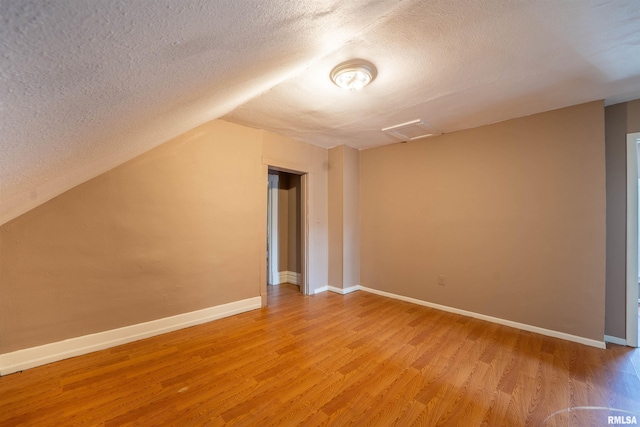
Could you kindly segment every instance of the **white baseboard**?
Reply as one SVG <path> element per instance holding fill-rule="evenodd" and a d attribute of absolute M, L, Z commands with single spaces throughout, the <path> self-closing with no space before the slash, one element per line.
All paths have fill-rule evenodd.
<path fill-rule="evenodd" d="M 625 339 L 611 336 L 607 335 L 604 336 L 604 341 L 607 342 L 614 344 L 625 346 L 626 346 L 627 343 Z"/>
<path fill-rule="evenodd" d="M 359 285 L 355 285 L 347 288 L 339 288 L 331 286 L 328 286 L 326 290 L 337 293 L 344 295 L 352 292 L 360 290 L 360 286 Z"/>
<path fill-rule="evenodd" d="M 301 274 L 299 273 L 288 271 L 283 271 L 278 273 L 279 277 L 279 279 L 278 283 L 274 283 L 274 285 L 280 285 L 278 284 L 288 283 L 296 285 L 299 285 L 301 280 Z"/>
<path fill-rule="evenodd" d="M 360 285 L 356 285 L 351 287 L 345 288 L 340 288 L 332 286 L 326 286 L 319 288 L 315 289 L 314 294 L 316 294 L 328 291 L 344 295 L 352 292 L 360 290 Z"/>
<path fill-rule="evenodd" d="M 404 301 L 436 309 L 475 318 L 482 320 L 544 335 L 584 344 L 590 346 L 604 349 L 606 346 L 604 341 L 599 341 L 543 328 L 490 316 L 468 311 L 429 302 L 387 292 L 365 287 L 360 285 L 360 290 Z"/>
<path fill-rule="evenodd" d="M 46 364 L 131 342 L 226 317 L 256 309 L 261 308 L 261 297 L 255 297 L 243 300 L 151 321 L 102 332 L 69 339 L 62 341 L 16 351 L 10 353 L 0 354 L 0 376 L 5 375 Z"/>

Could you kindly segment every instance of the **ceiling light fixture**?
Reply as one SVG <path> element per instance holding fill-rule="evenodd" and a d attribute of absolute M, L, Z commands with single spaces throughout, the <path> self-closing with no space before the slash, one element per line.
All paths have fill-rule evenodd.
<path fill-rule="evenodd" d="M 377 75 L 377 71 L 374 65 L 369 62 L 364 60 L 357 59 L 341 63 L 332 70 L 330 76 L 332 81 L 340 88 L 352 91 L 361 89 L 365 86 L 373 81 Z"/>

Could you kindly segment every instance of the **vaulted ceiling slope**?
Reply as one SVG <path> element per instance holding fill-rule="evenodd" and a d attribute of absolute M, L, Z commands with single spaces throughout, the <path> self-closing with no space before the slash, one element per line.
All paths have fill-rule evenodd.
<path fill-rule="evenodd" d="M 384 127 L 420 118 L 444 133 L 598 99 L 606 99 L 610 104 L 640 97 L 640 10 L 637 0 L 596 1 L 454 0 L 364 0 L 340 1 L 238 0 L 199 1 L 61 0 L 49 3 L 36 0 L 0 0 L 0 223 L 4 223 L 68 189 L 207 121 L 218 118 L 273 131 L 324 147 L 346 144 L 362 148 L 398 142 L 380 131 Z M 365 58 L 378 66 L 378 78 L 361 92 L 343 92 L 327 78 L 332 67 L 349 58 Z"/>

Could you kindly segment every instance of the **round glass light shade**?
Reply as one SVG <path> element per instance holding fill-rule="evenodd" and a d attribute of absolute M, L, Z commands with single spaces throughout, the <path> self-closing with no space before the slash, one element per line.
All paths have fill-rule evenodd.
<path fill-rule="evenodd" d="M 352 91 L 361 89 L 375 79 L 377 72 L 375 66 L 367 61 L 361 60 L 354 60 L 340 64 L 333 69 L 330 75 L 332 81 L 341 88 Z"/>

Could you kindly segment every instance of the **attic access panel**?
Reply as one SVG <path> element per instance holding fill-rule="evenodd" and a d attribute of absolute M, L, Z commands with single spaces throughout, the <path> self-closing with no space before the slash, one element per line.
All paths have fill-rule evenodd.
<path fill-rule="evenodd" d="M 382 129 L 382 131 L 404 142 L 428 137 L 441 135 L 443 133 L 419 119 L 417 119 L 412 121 L 389 127 Z"/>

